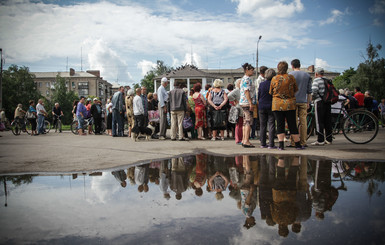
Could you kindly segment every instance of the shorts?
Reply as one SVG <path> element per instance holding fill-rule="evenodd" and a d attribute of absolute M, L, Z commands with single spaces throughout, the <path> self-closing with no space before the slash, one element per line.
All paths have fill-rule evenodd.
<path fill-rule="evenodd" d="M 247 126 L 246 125 L 250 126 L 251 124 L 251 120 L 253 111 L 250 111 L 250 106 L 241 106 L 243 110 L 243 126 Z"/>

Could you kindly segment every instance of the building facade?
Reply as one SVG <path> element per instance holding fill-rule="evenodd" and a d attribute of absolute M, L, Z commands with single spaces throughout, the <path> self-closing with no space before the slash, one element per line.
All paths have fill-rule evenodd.
<path fill-rule="evenodd" d="M 85 72 L 83 71 L 77 72 L 71 68 L 69 72 L 30 72 L 35 76 L 34 80 L 38 89 L 43 96 L 50 98 L 55 88 L 54 86 L 55 84 L 57 75 L 65 79 L 68 91 L 74 91 L 78 96 L 93 97 L 97 97 L 104 101 L 112 94 L 112 89 L 111 91 L 112 84 L 109 83 L 100 76 L 100 70 L 89 70 Z"/>

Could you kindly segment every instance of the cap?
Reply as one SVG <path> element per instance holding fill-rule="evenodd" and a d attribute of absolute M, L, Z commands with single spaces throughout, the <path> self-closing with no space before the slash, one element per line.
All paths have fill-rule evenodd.
<path fill-rule="evenodd" d="M 91 98 L 87 98 L 87 101 L 92 101 L 92 99 Z"/>
<path fill-rule="evenodd" d="M 324 69 L 322 67 L 318 67 L 315 69 L 315 73 L 323 75 L 324 73 Z"/>
<path fill-rule="evenodd" d="M 99 98 L 94 98 L 93 101 L 97 101 L 98 99 Z"/>
<path fill-rule="evenodd" d="M 169 80 L 165 77 L 164 76 L 161 80 L 161 82 L 167 82 Z"/>

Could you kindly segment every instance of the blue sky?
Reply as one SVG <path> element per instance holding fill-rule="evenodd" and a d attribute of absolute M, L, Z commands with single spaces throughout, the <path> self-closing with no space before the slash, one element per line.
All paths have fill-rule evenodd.
<path fill-rule="evenodd" d="M 174 67 L 191 62 L 200 68 L 239 68 L 244 61 L 254 63 L 258 37 L 263 35 L 259 45 L 259 64 L 274 68 L 280 60 L 290 61 L 295 58 L 300 59 L 303 67 L 311 65 L 321 66 L 328 70 L 341 72 L 350 67 L 356 68 L 364 59 L 365 49 L 370 38 L 374 44 L 380 43 L 385 46 L 385 0 L 353 1 L 301 0 L 162 0 L 126 1 L 122 0 L 96 1 L 60 1 L 48 0 L 42 1 L 13 0 L 0 2 L 0 44 L 5 60 L 5 69 L 12 64 L 29 67 L 31 71 L 65 71 L 67 66 L 78 70 L 99 69 L 105 80 L 122 84 L 138 83 L 145 73 L 153 67 L 157 60 L 162 60 L 168 65 Z M 384 49 L 379 53 L 384 58 Z"/>

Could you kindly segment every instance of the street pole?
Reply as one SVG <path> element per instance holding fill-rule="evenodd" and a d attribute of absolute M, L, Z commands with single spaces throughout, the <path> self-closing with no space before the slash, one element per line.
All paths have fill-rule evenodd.
<path fill-rule="evenodd" d="M 260 41 L 262 37 L 260 34 L 258 41 L 257 40 L 257 45 L 256 60 L 256 76 L 258 77 L 259 72 L 258 69 L 258 49 L 259 41 Z"/>
<path fill-rule="evenodd" d="M 0 70 L 0 109 L 4 108 L 3 107 L 2 102 L 2 77 L 3 65 L 3 61 L 2 54 L 3 56 L 2 48 L 0 48 L 0 53 L 1 53 L 0 57 L 1 61 L 0 60 L 1 65 Z"/>

